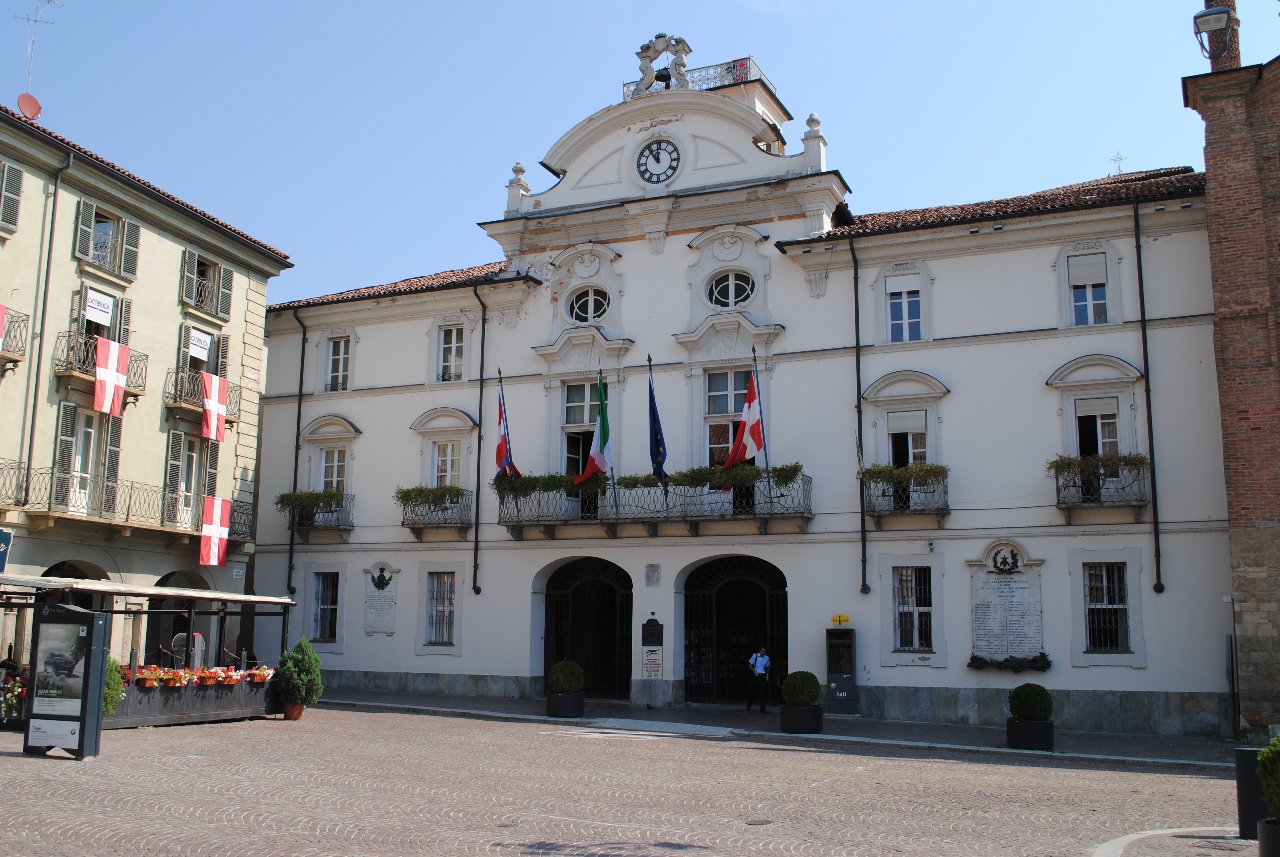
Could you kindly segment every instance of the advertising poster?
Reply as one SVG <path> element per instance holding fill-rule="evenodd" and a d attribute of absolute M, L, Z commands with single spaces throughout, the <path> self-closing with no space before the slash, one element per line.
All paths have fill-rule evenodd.
<path fill-rule="evenodd" d="M 58 715 L 79 717 L 85 681 L 84 661 L 89 642 L 89 625 L 65 624 L 44 624 L 39 635 L 38 650 L 32 664 L 34 695 L 32 706 L 32 715 Z"/>

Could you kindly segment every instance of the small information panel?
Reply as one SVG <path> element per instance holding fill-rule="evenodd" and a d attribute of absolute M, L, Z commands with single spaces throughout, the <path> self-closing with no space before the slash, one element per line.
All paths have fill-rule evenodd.
<path fill-rule="evenodd" d="M 642 657 L 643 679 L 662 679 L 662 673 L 663 651 L 662 647 L 646 647 L 642 649 Z"/>
<path fill-rule="evenodd" d="M 101 728 L 106 636 L 106 615 L 68 605 L 36 605 L 32 639 L 31 687 L 28 696 L 28 726 L 23 749 L 25 753 L 42 754 L 54 747 L 66 749 L 79 759 L 97 755 Z"/>

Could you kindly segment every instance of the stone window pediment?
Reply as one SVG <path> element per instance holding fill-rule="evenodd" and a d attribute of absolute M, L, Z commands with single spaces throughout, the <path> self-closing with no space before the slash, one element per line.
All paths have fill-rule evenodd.
<path fill-rule="evenodd" d="M 465 436 L 478 428 L 475 420 L 464 411 L 455 408 L 441 407 L 432 409 L 422 414 L 409 426 L 411 430 L 429 438 L 449 438 Z"/>
<path fill-rule="evenodd" d="M 694 238 L 688 246 L 699 253 L 698 261 L 688 267 L 688 284 L 691 291 L 691 327 L 696 327 L 710 315 L 740 312 L 766 324 L 770 319 L 768 304 L 768 284 L 771 274 L 770 259 L 759 248 L 768 237 L 749 227 L 730 224 L 707 229 Z M 724 283 L 727 277 L 734 284 L 729 287 L 717 289 L 717 283 Z"/>
<path fill-rule="evenodd" d="M 622 299 L 624 295 L 623 278 L 612 265 L 621 255 L 604 244 L 587 243 L 573 246 L 561 252 L 550 260 L 549 294 L 553 310 L 553 334 L 568 329 L 586 327 L 598 327 L 616 338 L 621 332 Z"/>
<path fill-rule="evenodd" d="M 607 339 L 599 329 L 587 326 L 562 330 L 553 344 L 533 347 L 534 352 L 545 360 L 550 374 L 570 374 L 587 373 L 620 367 L 623 356 L 635 343 L 629 339 Z"/>
<path fill-rule="evenodd" d="M 781 324 L 757 325 L 742 312 L 732 311 L 707 316 L 692 333 L 674 334 L 674 339 L 688 351 L 691 362 L 710 361 L 751 361 L 753 346 L 764 355 L 770 354 L 772 344 L 785 329 Z"/>
<path fill-rule="evenodd" d="M 302 431 L 302 438 L 311 443 L 335 442 L 347 442 L 352 441 L 362 433 L 350 420 L 338 415 L 325 415 L 310 422 Z"/>

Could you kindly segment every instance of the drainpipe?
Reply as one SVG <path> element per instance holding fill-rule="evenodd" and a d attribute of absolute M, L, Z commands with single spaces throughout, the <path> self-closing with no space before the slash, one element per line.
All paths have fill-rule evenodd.
<path fill-rule="evenodd" d="M 867 541 L 866 518 L 861 473 L 864 457 L 863 430 L 863 410 L 862 405 L 863 395 L 861 350 L 860 293 L 859 263 L 853 240 L 849 238 L 849 247 L 852 259 L 855 303 L 855 376 L 857 391 L 856 401 L 857 429 L 856 435 L 859 472 L 858 498 L 859 502 L 861 555 L 861 574 L 862 580 L 860 591 L 864 595 L 869 594 L 871 590 L 867 580 Z"/>
<path fill-rule="evenodd" d="M 1162 558 L 1160 534 L 1156 466 L 1148 341 L 1148 330 L 1139 213 L 1139 205 L 1136 201 L 1133 206 L 1134 231 L 1140 312 L 1140 323 L 1146 408 L 1147 414 L 1147 434 L 1150 462 L 1151 498 L 1154 545 L 1154 557 L 1156 581 L 1153 586 L 1154 593 L 1163 593 L 1166 588 L 1162 580 Z"/>
<path fill-rule="evenodd" d="M 43 346 L 46 325 L 57 210 L 61 176 L 74 163 L 74 152 L 69 151 L 66 165 L 55 171 L 45 272 L 41 302 L 41 312 L 36 344 L 35 368 L 34 381 L 32 386 L 33 396 L 29 426 L 28 447 L 23 492 L 23 503 L 24 507 L 30 500 L 30 487 L 35 438 L 36 425 L 40 400 L 40 388 Z"/>
<path fill-rule="evenodd" d="M 300 348 L 297 396 L 297 409 L 295 431 L 295 444 L 292 483 L 292 491 L 297 492 L 300 449 L 303 386 L 304 380 L 306 346 L 308 341 L 306 324 L 301 320 L 296 307 L 292 311 L 293 317 L 303 331 Z M 287 592 L 291 598 L 297 593 L 293 583 L 295 540 L 296 536 L 294 528 L 290 527 L 287 572 Z M 282 638 L 281 642 L 282 652 L 288 650 L 289 606 L 282 606 Z"/>
<path fill-rule="evenodd" d="M 478 422 L 476 448 L 476 488 L 474 493 L 475 501 L 473 532 L 473 593 L 478 595 L 482 592 L 478 581 L 479 571 L 480 526 L 480 501 L 482 494 L 482 471 L 483 403 L 485 343 L 487 320 L 487 305 L 479 296 L 477 284 L 473 284 L 473 294 L 481 307 L 481 317 L 479 385 L 477 413 Z"/>

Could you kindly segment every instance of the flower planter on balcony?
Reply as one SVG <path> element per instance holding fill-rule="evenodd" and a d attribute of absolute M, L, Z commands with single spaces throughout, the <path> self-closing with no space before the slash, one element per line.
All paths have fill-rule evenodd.
<path fill-rule="evenodd" d="M 304 543 L 309 541 L 311 533 L 315 531 L 331 531 L 337 533 L 346 542 L 354 525 L 353 516 L 354 496 L 350 494 L 341 494 L 335 491 L 299 491 L 281 494 L 276 499 L 275 504 L 278 510 L 288 515 L 288 527 L 298 533 Z"/>
<path fill-rule="evenodd" d="M 1143 455 L 1111 455 L 1077 457 L 1061 456 L 1049 462 L 1046 468 L 1055 481 L 1057 507 L 1067 515 L 1068 524 L 1072 522 L 1072 512 L 1092 509 L 1125 508 L 1134 510 L 1135 520 L 1139 510 L 1147 505 L 1148 497 L 1146 489 L 1149 460 Z"/>
<path fill-rule="evenodd" d="M 948 472 L 944 466 L 915 464 L 900 468 L 883 465 L 875 465 L 865 468 L 862 475 L 863 510 L 879 530 L 885 528 L 885 519 L 897 516 L 917 516 L 909 528 L 936 528 L 941 526 L 941 518 L 949 513 L 948 488 Z"/>
<path fill-rule="evenodd" d="M 408 528 L 417 542 L 423 541 L 425 532 L 454 530 L 459 540 L 465 540 L 473 522 L 471 513 L 473 492 L 458 487 L 445 492 L 438 488 L 416 488 L 412 489 L 398 489 L 396 498 L 402 509 L 402 526 Z"/>

